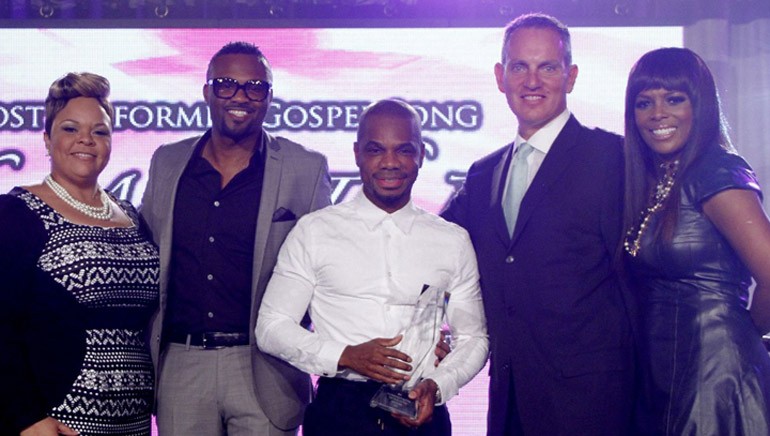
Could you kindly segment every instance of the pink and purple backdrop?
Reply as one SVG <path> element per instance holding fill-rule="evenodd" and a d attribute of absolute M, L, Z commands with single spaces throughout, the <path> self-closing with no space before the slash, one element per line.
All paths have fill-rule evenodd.
<path fill-rule="evenodd" d="M 0 191 L 5 192 L 18 185 L 40 182 L 49 170 L 42 139 L 43 103 L 50 82 L 68 71 L 89 71 L 109 77 L 117 111 L 111 163 L 101 176 L 101 183 L 138 206 L 151 154 L 161 144 L 202 132 L 208 125 L 208 115 L 201 95 L 208 58 L 225 43 L 239 39 L 259 44 L 272 64 L 274 75 L 274 104 L 265 122 L 268 129 L 327 155 L 335 184 L 334 202 L 343 201 L 359 188 L 352 150 L 358 116 L 367 103 L 381 98 L 400 97 L 416 105 L 423 116 L 428 155 L 413 193 L 416 203 L 437 213 L 460 183 L 470 163 L 513 140 L 517 124 L 496 86 L 492 70 L 500 55 L 502 30 L 489 28 L 285 29 L 0 29 L 0 59 L 4 68 L 0 80 Z M 568 99 L 570 108 L 583 123 L 622 133 L 624 87 L 630 66 L 643 52 L 663 46 L 683 46 L 682 28 L 676 27 L 654 28 L 572 28 L 574 61 L 579 67 L 578 83 Z M 484 434 L 488 377 L 485 369 L 449 403 L 456 435 Z"/>

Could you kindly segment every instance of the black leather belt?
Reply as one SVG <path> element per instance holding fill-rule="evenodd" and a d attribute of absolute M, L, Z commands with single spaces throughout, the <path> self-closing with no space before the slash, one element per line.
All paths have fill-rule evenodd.
<path fill-rule="evenodd" d="M 249 345 L 249 335 L 245 333 L 211 332 L 205 332 L 194 334 L 170 334 L 168 338 L 168 342 L 183 344 L 187 344 L 189 339 L 189 346 L 203 347 L 205 349 L 212 349 L 235 346 Z"/>

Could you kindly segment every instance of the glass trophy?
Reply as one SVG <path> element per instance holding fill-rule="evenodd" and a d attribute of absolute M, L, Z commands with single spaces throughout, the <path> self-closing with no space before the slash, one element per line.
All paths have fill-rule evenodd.
<path fill-rule="evenodd" d="M 370 401 L 371 407 L 378 407 L 391 412 L 408 416 L 414 419 L 417 415 L 416 402 L 408 398 L 408 394 L 422 379 L 422 375 L 433 362 L 433 351 L 440 337 L 440 331 L 450 294 L 431 286 L 425 285 L 414 307 L 414 311 L 409 324 L 403 333 L 402 341 L 394 348 L 412 357 L 412 369 L 409 373 L 410 380 L 393 385 L 383 385 L 376 393 Z"/>

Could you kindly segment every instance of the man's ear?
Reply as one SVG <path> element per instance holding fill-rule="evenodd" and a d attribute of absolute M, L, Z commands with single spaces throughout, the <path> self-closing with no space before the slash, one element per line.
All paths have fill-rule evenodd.
<path fill-rule="evenodd" d="M 209 102 L 209 96 L 208 89 L 209 85 L 208 84 L 204 84 L 202 88 L 202 93 L 204 100 L 207 104 L 208 106 Z"/>
<path fill-rule="evenodd" d="M 575 85 L 578 74 L 578 66 L 573 64 L 569 66 L 567 84 L 567 93 L 571 93 Z"/>
<path fill-rule="evenodd" d="M 360 149 L 359 144 L 357 141 L 353 143 L 353 149 L 355 158 L 356 166 L 360 168 Z"/>
<path fill-rule="evenodd" d="M 502 63 L 497 63 L 494 68 L 495 77 L 498 89 L 500 92 L 505 93 L 504 80 L 504 67 Z"/>
<path fill-rule="evenodd" d="M 421 141 L 420 144 L 420 152 L 419 167 L 421 168 L 425 158 L 426 153 L 425 144 L 425 143 Z"/>

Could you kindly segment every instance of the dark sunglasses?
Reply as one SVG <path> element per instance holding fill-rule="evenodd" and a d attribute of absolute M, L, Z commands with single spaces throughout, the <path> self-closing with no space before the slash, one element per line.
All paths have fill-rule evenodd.
<path fill-rule="evenodd" d="M 234 79 L 226 77 L 221 77 L 207 80 L 207 85 L 212 86 L 214 95 L 219 98 L 228 99 L 233 98 L 239 90 L 243 89 L 247 98 L 252 101 L 263 101 L 268 97 L 271 87 L 271 83 L 258 80 L 250 80 L 241 85 Z"/>

